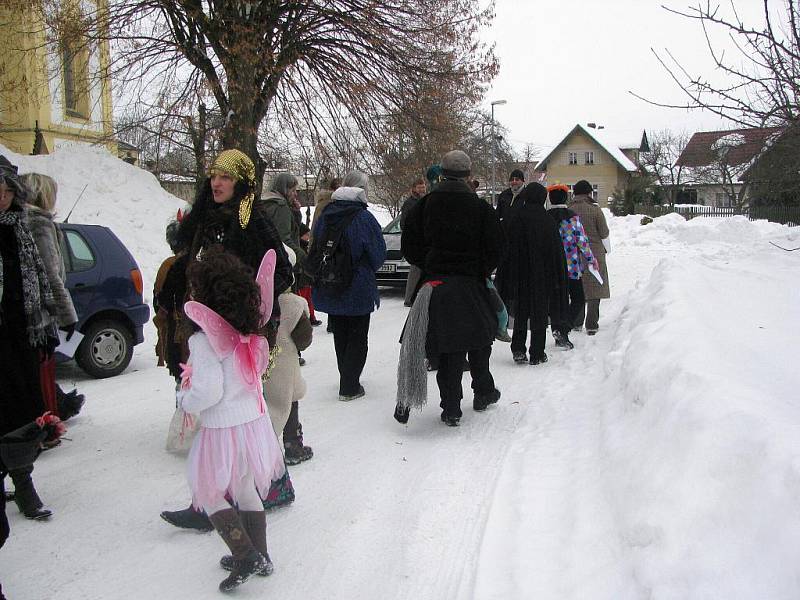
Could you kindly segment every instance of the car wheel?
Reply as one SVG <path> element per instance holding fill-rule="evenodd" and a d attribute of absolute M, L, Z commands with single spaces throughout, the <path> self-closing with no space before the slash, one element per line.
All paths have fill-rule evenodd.
<path fill-rule="evenodd" d="M 133 340 L 130 332 L 126 326 L 116 320 L 100 320 L 93 323 L 83 332 L 85 336 L 78 348 L 75 357 L 78 364 L 86 373 L 95 378 L 105 378 L 117 375 L 124 371 L 130 362 L 133 351 Z"/>

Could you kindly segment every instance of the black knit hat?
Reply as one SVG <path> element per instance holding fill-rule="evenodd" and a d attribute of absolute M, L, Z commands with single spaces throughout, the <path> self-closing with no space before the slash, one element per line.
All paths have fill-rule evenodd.
<path fill-rule="evenodd" d="M 579 180 L 573 187 L 573 193 L 576 195 L 592 195 L 593 189 L 591 185 L 588 181 L 584 180 Z"/>
<path fill-rule="evenodd" d="M 525 181 L 525 177 L 523 171 L 519 169 L 515 169 L 510 173 L 509 180 L 516 178 Z"/>

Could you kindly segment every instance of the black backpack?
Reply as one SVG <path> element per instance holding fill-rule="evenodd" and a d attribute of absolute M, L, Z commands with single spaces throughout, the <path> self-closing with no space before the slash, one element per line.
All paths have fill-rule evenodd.
<path fill-rule="evenodd" d="M 323 235 L 314 238 L 305 263 L 305 269 L 308 275 L 313 278 L 313 286 L 340 293 L 347 289 L 351 284 L 354 273 L 350 245 L 345 242 L 345 230 L 361 210 L 354 210 L 351 214 L 346 216 L 333 226 L 327 223 Z"/>

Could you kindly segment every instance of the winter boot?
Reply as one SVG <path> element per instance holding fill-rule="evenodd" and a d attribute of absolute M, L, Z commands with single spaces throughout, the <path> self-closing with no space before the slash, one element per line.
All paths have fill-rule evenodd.
<path fill-rule="evenodd" d="M 14 499 L 20 511 L 27 519 L 46 519 L 52 515 L 52 511 L 43 508 L 43 504 L 36 491 L 31 477 L 32 467 L 28 467 L 19 470 L 11 471 L 9 474 L 15 486 Z"/>
<path fill-rule="evenodd" d="M 266 520 L 264 511 L 240 511 L 239 516 L 245 530 L 249 536 L 253 545 L 261 554 L 266 560 L 264 567 L 255 573 L 260 576 L 269 576 L 274 570 L 274 566 L 269 556 L 266 538 Z M 233 571 L 235 567 L 235 558 L 231 555 L 221 557 L 220 564 L 225 571 Z"/>
<path fill-rule="evenodd" d="M 394 413 L 394 417 L 399 423 L 404 424 L 408 422 L 410 414 L 410 407 L 404 407 L 397 403 Z"/>
<path fill-rule="evenodd" d="M 441 415 L 441 421 L 447 425 L 451 427 L 455 427 L 459 426 L 460 422 L 460 417 L 447 415 L 443 412 Z"/>
<path fill-rule="evenodd" d="M 172 525 L 180 528 L 197 530 L 204 532 L 212 531 L 214 527 L 206 514 L 202 511 L 197 511 L 191 504 L 188 508 L 176 511 L 165 511 L 160 513 L 161 518 Z"/>
<path fill-rule="evenodd" d="M 555 340 L 555 345 L 560 348 L 567 350 L 571 350 L 574 348 L 574 344 L 568 339 L 568 334 L 558 331 L 553 331 L 553 336 Z"/>
<path fill-rule="evenodd" d="M 547 353 L 543 352 L 541 354 L 535 355 L 531 355 L 530 362 L 531 365 L 535 365 L 542 364 L 548 362 L 548 358 Z"/>
<path fill-rule="evenodd" d="M 217 512 L 210 516 L 210 520 L 216 530 L 231 551 L 233 562 L 233 568 L 229 576 L 218 585 L 221 592 L 230 592 L 246 581 L 255 573 L 265 568 L 267 560 L 254 546 L 250 537 L 244 527 L 237 511 L 231 508 Z"/>
<path fill-rule="evenodd" d="M 525 352 L 523 351 L 512 352 L 513 359 L 515 363 L 520 364 L 527 363 L 527 357 Z"/>
<path fill-rule="evenodd" d="M 288 470 L 287 470 L 281 478 L 272 482 L 266 499 L 263 500 L 263 506 L 265 510 L 269 510 L 291 504 L 295 499 L 295 494 Z"/>
<path fill-rule="evenodd" d="M 486 394 L 475 394 L 473 401 L 473 410 L 480 412 L 485 410 L 488 406 L 497 402 L 501 396 L 501 392 L 495 388 L 495 389 Z"/>

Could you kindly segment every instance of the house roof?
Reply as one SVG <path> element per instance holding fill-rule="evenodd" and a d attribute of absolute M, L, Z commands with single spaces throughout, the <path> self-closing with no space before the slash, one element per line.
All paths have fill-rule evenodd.
<path fill-rule="evenodd" d="M 606 137 L 605 130 L 601 130 L 591 127 L 585 127 L 578 123 L 537 165 L 537 171 L 546 166 L 550 159 L 565 142 L 573 135 L 579 131 L 585 134 L 592 139 L 616 161 L 619 166 L 627 171 L 634 172 L 638 171 L 637 167 L 622 151 L 620 147 L 610 142 Z"/>
<path fill-rule="evenodd" d="M 765 148 L 774 134 L 780 132 L 780 128 L 752 128 L 720 131 L 698 132 L 694 133 L 676 161 L 676 166 L 691 167 L 705 167 L 713 164 L 718 161 L 721 149 L 726 148 L 725 163 L 731 166 L 737 166 L 752 162 Z"/>

